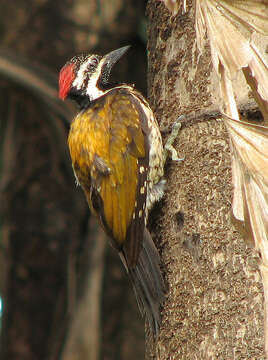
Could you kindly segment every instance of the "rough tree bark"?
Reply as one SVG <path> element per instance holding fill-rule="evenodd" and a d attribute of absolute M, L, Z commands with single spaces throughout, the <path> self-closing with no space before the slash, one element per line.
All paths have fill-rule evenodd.
<path fill-rule="evenodd" d="M 163 206 L 163 215 L 158 220 L 159 235 L 157 239 L 162 256 L 164 270 L 169 287 L 167 299 L 163 309 L 163 320 L 162 329 L 158 343 L 154 346 L 149 342 L 147 349 L 147 358 L 173 359 L 265 359 L 264 351 L 263 308 L 263 291 L 258 266 L 258 256 L 253 249 L 247 246 L 231 222 L 231 204 L 232 194 L 229 141 L 224 124 L 219 118 L 219 98 L 208 47 L 205 55 L 200 56 L 196 47 L 192 7 L 185 15 L 171 16 L 164 4 L 157 1 L 149 0 L 147 7 L 149 22 L 149 91 L 150 101 L 162 129 L 170 128 L 179 115 L 184 114 L 185 118 L 176 145 L 179 155 L 186 157 L 182 163 L 168 163 L 166 175 L 168 181 L 166 197 Z M 241 102 L 241 106 L 247 107 L 248 97 Z"/>

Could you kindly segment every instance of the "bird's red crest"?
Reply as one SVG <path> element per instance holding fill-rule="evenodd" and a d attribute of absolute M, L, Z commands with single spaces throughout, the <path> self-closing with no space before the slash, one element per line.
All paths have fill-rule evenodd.
<path fill-rule="evenodd" d="M 67 64 L 69 65 L 65 65 L 61 70 L 59 76 L 59 97 L 63 100 L 66 98 L 69 92 L 73 81 L 75 77 L 75 71 L 74 73 L 75 64 Z"/>

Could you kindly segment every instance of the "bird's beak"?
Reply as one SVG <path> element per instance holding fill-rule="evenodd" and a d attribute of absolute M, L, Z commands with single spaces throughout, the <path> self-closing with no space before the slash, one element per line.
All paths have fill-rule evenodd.
<path fill-rule="evenodd" d="M 102 76 L 102 83 L 107 83 L 109 78 L 110 72 L 112 68 L 115 64 L 126 52 L 130 47 L 131 46 L 126 46 L 115 50 L 105 55 L 102 60 L 103 64 L 102 65 L 105 70 Z"/>

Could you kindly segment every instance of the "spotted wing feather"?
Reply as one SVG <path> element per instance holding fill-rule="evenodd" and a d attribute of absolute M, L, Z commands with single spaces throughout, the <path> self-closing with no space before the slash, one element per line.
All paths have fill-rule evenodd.
<path fill-rule="evenodd" d="M 119 92 L 111 92 L 91 105 L 88 109 L 78 115 L 71 127 L 69 138 L 69 145 L 74 168 L 79 181 L 84 189 L 91 209 L 98 214 L 103 226 L 112 239 L 114 248 L 123 249 L 128 267 L 135 266 L 138 258 L 143 238 L 144 226 L 144 219 L 143 214 L 146 201 L 146 187 L 142 185 L 146 180 L 146 168 L 148 168 L 148 152 L 145 133 L 142 128 L 138 111 L 130 99 L 130 95 L 123 94 Z M 140 171 L 141 166 L 144 170 L 141 175 Z M 90 189 L 87 188 L 90 182 Z M 143 188 L 141 193 L 139 188 Z"/>

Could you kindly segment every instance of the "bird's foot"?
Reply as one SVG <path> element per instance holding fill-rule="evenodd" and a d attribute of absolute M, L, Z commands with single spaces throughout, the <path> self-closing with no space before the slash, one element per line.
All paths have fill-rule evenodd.
<path fill-rule="evenodd" d="M 178 135 L 179 132 L 181 127 L 181 120 L 184 119 L 184 115 L 180 115 L 182 116 L 179 116 L 172 126 L 171 134 L 169 136 L 165 144 L 164 149 L 164 160 L 166 161 L 170 153 L 170 156 L 173 161 L 182 161 L 185 159 L 183 158 L 179 158 L 176 150 L 173 146 L 173 144 Z"/>

